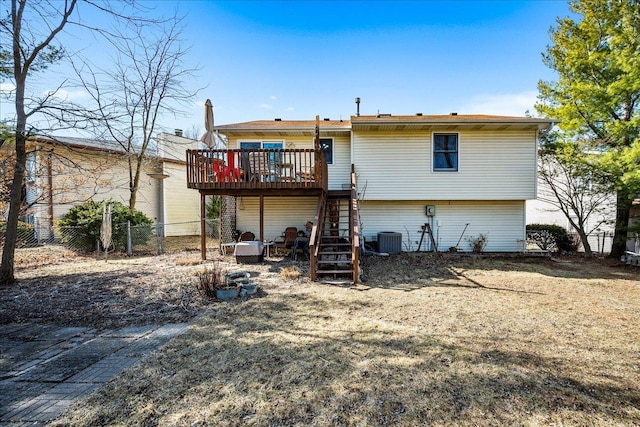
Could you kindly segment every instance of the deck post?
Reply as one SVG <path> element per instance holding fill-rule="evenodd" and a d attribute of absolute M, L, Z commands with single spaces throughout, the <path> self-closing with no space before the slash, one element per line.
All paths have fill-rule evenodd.
<path fill-rule="evenodd" d="M 202 193 L 200 193 L 200 204 L 201 226 L 201 256 L 202 260 L 206 260 L 206 219 L 205 198 L 206 196 Z"/>
<path fill-rule="evenodd" d="M 265 242 L 264 233 L 264 195 L 260 195 L 259 200 L 260 208 L 259 206 L 260 211 L 259 218 L 260 240 L 261 241 Z"/>

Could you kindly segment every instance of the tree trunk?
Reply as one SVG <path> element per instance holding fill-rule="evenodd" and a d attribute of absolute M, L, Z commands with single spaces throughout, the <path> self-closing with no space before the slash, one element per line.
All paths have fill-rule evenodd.
<path fill-rule="evenodd" d="M 24 180 L 25 167 L 26 163 L 26 139 L 24 133 L 24 125 L 21 131 L 16 131 L 16 162 L 14 168 L 14 175 L 11 187 L 10 196 L 10 204 L 6 227 L 6 233 L 0 268 L 0 286 L 10 284 L 15 282 L 14 269 L 14 261 L 15 249 L 17 242 L 18 221 L 23 201 L 22 198 L 22 188 Z"/>
<path fill-rule="evenodd" d="M 616 218 L 614 238 L 610 255 L 611 258 L 619 259 L 625 254 L 628 235 L 627 229 L 628 230 L 630 211 L 632 205 L 632 201 L 628 196 L 626 192 L 618 190 L 617 195 L 617 201 Z"/>
<path fill-rule="evenodd" d="M 593 253 L 588 240 L 588 236 L 586 234 L 583 229 L 577 229 L 578 234 L 582 245 L 584 250 L 585 257 L 589 257 L 593 256 Z"/>

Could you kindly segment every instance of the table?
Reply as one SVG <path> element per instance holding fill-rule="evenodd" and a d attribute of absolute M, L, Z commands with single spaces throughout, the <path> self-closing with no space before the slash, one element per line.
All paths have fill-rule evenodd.
<path fill-rule="evenodd" d="M 267 254 L 266 255 L 268 259 L 270 256 L 270 247 L 275 243 L 272 241 L 265 241 L 267 240 L 263 241 L 263 244 L 266 249 Z"/>

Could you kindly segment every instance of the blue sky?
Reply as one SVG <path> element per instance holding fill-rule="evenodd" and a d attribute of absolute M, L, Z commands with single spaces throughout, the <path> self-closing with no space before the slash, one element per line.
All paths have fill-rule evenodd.
<path fill-rule="evenodd" d="M 285 119 L 311 119 L 316 116 L 345 119 L 355 113 L 354 97 L 361 97 L 361 114 L 391 113 L 396 114 L 446 114 L 450 112 L 524 115 L 527 108 L 533 112 L 538 80 L 556 78 L 542 63 L 541 55 L 549 41 L 548 31 L 557 17 L 569 14 L 565 1 L 505 1 L 466 1 L 324 2 L 320 1 L 244 2 L 187 2 L 184 7 L 207 42 L 194 45 L 193 53 L 206 60 L 203 81 L 209 86 L 201 93 L 215 104 L 218 124 L 278 117 Z"/>
<path fill-rule="evenodd" d="M 154 7 L 160 12 L 170 13 L 174 8 L 186 16 L 184 40 L 192 48 L 184 61 L 201 68 L 189 86 L 203 88 L 184 117 L 165 117 L 161 123 L 165 128 L 203 129 L 203 103 L 209 97 L 215 106 L 216 125 L 279 117 L 283 119 L 312 119 L 317 116 L 348 119 L 355 111 L 354 97 L 361 97 L 361 113 L 424 114 L 472 113 L 522 115 L 529 109 L 533 114 L 538 79 L 553 80 L 556 76 L 542 64 L 541 55 L 549 41 L 548 31 L 557 18 L 569 15 L 567 2 L 557 0 L 501 1 L 197 1 L 159 2 Z M 100 52 L 99 48 L 92 46 L 91 51 Z"/>

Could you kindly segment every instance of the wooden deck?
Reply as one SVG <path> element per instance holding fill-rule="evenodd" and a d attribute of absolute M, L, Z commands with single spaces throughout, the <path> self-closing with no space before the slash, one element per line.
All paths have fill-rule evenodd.
<path fill-rule="evenodd" d="M 328 186 L 326 161 L 322 152 L 310 149 L 245 150 L 238 149 L 234 150 L 187 150 L 187 187 L 198 190 L 205 195 L 234 195 L 239 196 L 262 195 L 304 195 L 321 194 L 327 191 Z"/>

